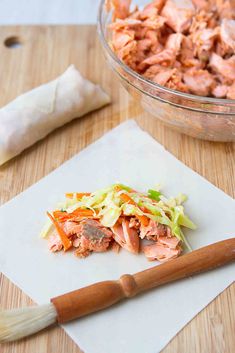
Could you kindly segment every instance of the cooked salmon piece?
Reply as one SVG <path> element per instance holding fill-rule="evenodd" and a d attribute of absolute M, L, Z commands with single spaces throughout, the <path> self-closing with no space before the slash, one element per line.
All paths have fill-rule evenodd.
<path fill-rule="evenodd" d="M 172 249 L 158 242 L 152 245 L 148 245 L 144 246 L 143 250 L 145 255 L 149 261 L 157 260 L 161 262 L 164 262 L 174 258 L 178 257 L 181 251 L 181 248 L 179 247 Z"/>
<path fill-rule="evenodd" d="M 126 19 L 122 19 L 124 20 L 119 19 L 117 20 L 113 23 L 109 25 L 109 28 L 116 31 L 122 30 L 126 28 L 129 28 L 134 29 L 135 27 L 139 27 L 142 23 L 141 21 L 137 19 L 128 18 Z"/>
<path fill-rule="evenodd" d="M 195 15 L 193 16 L 191 25 L 189 29 L 189 32 L 192 34 L 199 30 L 202 30 L 208 28 L 212 28 L 212 29 L 216 28 L 219 24 L 218 20 L 218 16 L 213 7 L 207 10 L 202 10 L 196 11 Z"/>
<path fill-rule="evenodd" d="M 227 96 L 228 90 L 228 86 L 224 85 L 217 85 L 212 91 L 213 96 L 217 97 L 218 98 L 225 98 Z"/>
<path fill-rule="evenodd" d="M 128 62 L 128 58 L 132 55 L 133 52 L 136 53 L 137 46 L 137 42 L 136 41 L 132 41 L 130 42 L 122 48 L 120 49 L 118 53 L 118 57 L 123 60 L 126 59 Z"/>
<path fill-rule="evenodd" d="M 124 248 L 126 245 L 122 224 L 118 223 L 117 223 L 112 227 L 112 231 L 114 235 L 113 234 L 114 239 L 120 246 Z"/>
<path fill-rule="evenodd" d="M 172 64 L 175 60 L 175 55 L 172 49 L 166 49 L 161 52 L 157 54 L 151 56 L 143 61 L 143 64 L 149 65 L 153 65 L 160 64 L 165 66 L 172 65 Z"/>
<path fill-rule="evenodd" d="M 86 219 L 81 221 L 79 225 L 79 230 L 77 233 L 77 239 L 72 243 L 77 249 L 75 253 L 78 257 L 83 257 L 87 256 L 89 252 L 103 252 L 107 250 L 109 246 L 112 239 L 112 232 L 108 229 L 102 226 L 100 222 L 90 219 Z"/>
<path fill-rule="evenodd" d="M 125 219 L 123 219 L 121 224 L 119 223 L 115 224 L 112 228 L 112 230 L 114 234 L 113 236 L 116 242 L 122 247 L 133 253 L 138 253 L 139 251 L 139 245 L 140 241 L 139 236 L 136 229 L 130 227 L 129 224 L 129 220 Z"/>
<path fill-rule="evenodd" d="M 224 59 L 222 58 L 218 55 L 214 53 L 213 53 L 210 59 L 210 66 L 213 70 L 226 78 L 231 80 L 235 80 L 235 55 L 234 55 L 228 59 Z"/>
<path fill-rule="evenodd" d="M 209 1 L 207 0 L 192 0 L 193 3 L 196 8 L 202 10 L 202 9 L 206 9 L 207 10 L 210 6 Z"/>
<path fill-rule="evenodd" d="M 159 41 L 158 35 L 157 31 L 147 29 L 146 33 L 145 34 L 145 38 L 150 40 L 151 42 L 151 49 L 150 54 L 156 54 L 162 51 L 163 50 L 163 46 L 162 45 Z"/>
<path fill-rule="evenodd" d="M 208 61 L 210 58 L 212 50 L 214 46 L 215 40 L 219 35 L 219 29 L 217 28 L 214 29 L 206 28 L 197 31 L 191 35 L 193 45 L 194 49 L 194 56 L 199 58 L 200 60 L 204 61 Z"/>
<path fill-rule="evenodd" d="M 195 68 L 204 68 L 204 62 L 202 63 L 199 59 L 194 57 L 194 46 L 192 40 L 189 36 L 184 36 L 182 41 L 181 48 L 178 59 L 179 60 L 183 68 L 182 73 L 186 67 L 186 69 L 194 67 Z"/>
<path fill-rule="evenodd" d="M 223 58 L 227 58 L 231 57 L 234 53 L 234 50 L 230 47 L 223 41 L 221 39 L 217 41 L 215 45 L 215 49 L 214 52 L 219 56 Z"/>
<path fill-rule="evenodd" d="M 137 63 L 142 63 L 143 61 L 146 57 L 146 51 L 147 53 L 150 49 L 152 43 L 151 42 L 149 39 L 145 38 L 145 39 L 137 41 L 136 54 L 135 58 Z M 139 65 L 139 69 L 141 70 L 143 66 Z"/>
<path fill-rule="evenodd" d="M 151 79 L 153 80 L 156 75 L 166 69 L 161 66 L 162 65 L 157 64 L 155 65 L 153 65 L 147 68 L 147 70 L 145 70 L 144 75 L 146 78 Z"/>
<path fill-rule="evenodd" d="M 75 250 L 75 255 L 80 258 L 84 258 L 88 257 L 91 253 L 91 251 L 79 245 L 77 248 L 76 252 Z"/>
<path fill-rule="evenodd" d="M 217 11 L 221 19 L 226 18 L 231 19 L 235 17 L 235 11 L 234 0 L 215 0 L 215 6 L 216 4 Z"/>
<path fill-rule="evenodd" d="M 119 18 L 120 19 L 125 19 L 130 13 L 130 8 L 131 0 L 112 0 L 108 2 L 111 3 L 114 8 L 113 17 L 113 19 Z M 110 4 L 107 5 L 110 7 Z"/>
<path fill-rule="evenodd" d="M 166 23 L 166 19 L 164 17 L 160 16 L 156 16 L 155 18 L 151 18 L 144 20 L 141 24 L 142 27 L 147 27 L 145 28 L 152 30 L 156 30 L 154 31 L 161 29 L 164 25 Z"/>
<path fill-rule="evenodd" d="M 68 237 L 75 234 L 79 233 L 80 229 L 80 227 L 79 223 L 71 221 L 66 221 L 66 222 L 62 224 L 62 225 L 64 231 L 68 236 Z"/>
<path fill-rule="evenodd" d="M 154 82 L 160 85 L 165 86 L 172 76 L 174 72 L 174 69 L 170 69 L 166 70 L 163 70 L 155 75 L 152 79 Z"/>
<path fill-rule="evenodd" d="M 63 249 L 63 245 L 58 234 L 55 232 L 53 232 L 49 237 L 48 243 L 48 247 L 51 252 L 54 252 L 59 251 Z"/>
<path fill-rule="evenodd" d="M 142 52 L 145 56 L 145 52 L 149 50 L 152 44 L 152 41 L 150 39 L 146 38 L 145 39 L 139 40 L 137 43 L 137 53 L 140 52 Z"/>
<path fill-rule="evenodd" d="M 235 81 L 229 88 L 228 86 L 227 94 L 227 98 L 230 99 L 235 99 Z"/>
<path fill-rule="evenodd" d="M 234 53 L 235 49 L 235 20 L 223 19 L 221 23 L 220 33 L 221 37 L 221 40 L 229 47 L 233 50 Z"/>
<path fill-rule="evenodd" d="M 140 12 L 139 16 L 141 20 L 145 20 L 149 18 L 153 18 L 157 17 L 159 11 L 158 11 L 157 7 L 155 7 L 153 3 L 146 5 L 143 10 L 143 11 Z"/>
<path fill-rule="evenodd" d="M 155 0 L 148 4 L 146 5 L 141 13 L 141 16 L 145 16 L 145 18 L 150 17 L 152 17 L 155 13 L 156 12 L 151 12 L 151 10 L 156 10 L 158 15 L 160 12 L 165 4 L 166 0 Z"/>
<path fill-rule="evenodd" d="M 206 70 L 197 70 L 193 68 L 189 70 L 183 75 L 183 79 L 186 85 L 189 89 L 192 94 L 194 94 L 202 96 L 207 96 L 211 94 L 211 92 L 215 85 L 215 82 L 213 76 Z"/>
<path fill-rule="evenodd" d="M 76 249 L 77 248 L 79 247 L 81 243 L 80 238 L 76 237 L 73 241 L 73 245 Z"/>
<path fill-rule="evenodd" d="M 156 240 L 161 236 L 166 236 L 167 234 L 167 227 L 164 225 L 160 224 L 153 220 L 150 220 L 149 225 L 145 227 L 142 225 L 141 224 L 140 233 L 140 237 L 141 239 L 145 238 L 149 240 Z"/>
<path fill-rule="evenodd" d="M 172 89 L 177 90 L 179 90 L 183 92 L 189 93 L 189 90 L 187 86 L 183 81 L 182 83 L 183 78 L 183 74 L 176 68 L 175 67 L 172 71 L 171 76 L 167 82 L 166 82 L 165 86 Z"/>
<path fill-rule="evenodd" d="M 130 251 L 134 253 L 138 253 L 139 251 L 139 237 L 137 232 L 134 228 L 130 228 L 129 225 L 129 221 L 126 219 L 124 219 L 122 223 L 122 225 L 125 241 L 127 246 Z"/>
<path fill-rule="evenodd" d="M 172 237 L 168 237 L 168 236 L 166 237 L 159 237 L 158 239 L 158 243 L 162 244 L 169 247 L 171 249 L 176 249 L 177 245 L 178 246 L 180 242 L 180 240 L 174 236 Z"/>
<path fill-rule="evenodd" d="M 194 46 L 191 38 L 184 36 L 181 47 L 180 53 L 178 59 L 179 60 L 181 64 L 183 69 L 182 72 L 186 69 L 194 67 L 199 69 L 204 68 L 205 65 L 203 61 L 203 63 L 198 59 L 194 57 Z"/>
<path fill-rule="evenodd" d="M 183 37 L 182 33 L 172 33 L 174 34 L 170 34 L 166 42 L 166 49 L 169 49 L 173 51 L 176 56 L 180 53 L 180 51 L 182 43 L 184 36 Z"/>
<path fill-rule="evenodd" d="M 165 17 L 168 25 L 169 26 L 176 32 L 180 32 L 182 33 L 188 30 L 191 24 L 192 18 L 195 13 L 195 8 L 192 1 L 190 0 L 167 0 L 166 3 L 161 12 L 161 16 Z"/>
<path fill-rule="evenodd" d="M 113 48 L 114 46 L 115 50 L 119 50 L 124 47 L 126 45 L 133 40 L 133 37 L 126 33 L 121 32 L 117 32 L 115 35 L 115 38 L 113 40 Z"/>

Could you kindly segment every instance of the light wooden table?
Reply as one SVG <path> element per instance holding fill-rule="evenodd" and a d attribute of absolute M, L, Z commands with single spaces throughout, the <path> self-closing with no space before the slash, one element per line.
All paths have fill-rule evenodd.
<path fill-rule="evenodd" d="M 0 34 L 0 104 L 3 105 L 21 93 L 58 76 L 70 63 L 74 63 L 86 77 L 101 84 L 112 97 L 112 105 L 73 122 L 55 132 L 0 168 L 0 200 L 2 204 L 21 192 L 59 166 L 86 146 L 123 121 L 135 117 L 139 125 L 153 136 L 180 160 L 231 196 L 235 197 L 235 144 L 212 143 L 193 139 L 175 132 L 163 126 L 159 121 L 145 113 L 141 109 L 128 95 L 120 85 L 106 65 L 96 35 L 95 26 L 71 26 L 63 27 L 56 27 L 1 27 Z M 162 352 L 187 353 L 233 353 L 235 348 L 235 285 L 232 285 L 218 297 L 183 329 L 168 345 Z M 54 327 L 26 340 L 0 346 L 0 353 L 68 353 L 77 353 L 81 352 L 78 348 L 62 329 Z M 0 308 L 7 308 L 18 307 L 31 304 L 31 300 L 7 279 L 1 273 L 0 278 Z M 14 49 L 9 49 L 3 46 L 4 39 L 13 35 L 18 36 L 22 43 L 21 47 Z M 144 352 L 129 352 L 133 353 L 146 353 Z"/>

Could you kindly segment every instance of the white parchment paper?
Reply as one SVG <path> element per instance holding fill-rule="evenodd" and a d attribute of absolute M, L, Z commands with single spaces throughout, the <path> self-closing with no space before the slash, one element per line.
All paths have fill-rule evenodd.
<path fill-rule="evenodd" d="M 135 256 L 123 250 L 119 255 L 112 252 L 92 255 L 83 261 L 68 253 L 50 254 L 47 248 L 47 242 L 38 236 L 45 219 L 45 211 L 52 209 L 56 203 L 62 199 L 65 192 L 81 191 L 92 191 L 118 181 L 128 184 L 135 188 L 143 191 L 161 182 L 164 193 L 168 196 L 173 196 L 181 192 L 185 193 L 190 197 L 185 206 L 188 214 L 198 226 L 198 230 L 186 233 L 193 249 L 227 238 L 233 237 L 235 233 L 235 205 L 234 200 L 187 167 L 169 153 L 149 135 L 140 129 L 134 121 L 128 121 L 111 131 L 53 172 L 0 208 L 0 270 L 34 300 L 38 303 L 46 303 L 52 297 L 101 280 L 114 279 L 125 273 L 133 273 L 154 266 L 156 262 L 149 263 L 143 255 Z M 157 353 L 174 337 L 176 333 L 222 291 L 233 282 L 235 275 L 235 265 L 229 265 L 223 268 L 156 289 L 143 295 L 121 303 L 112 308 L 63 326 L 66 331 L 85 353 Z"/>

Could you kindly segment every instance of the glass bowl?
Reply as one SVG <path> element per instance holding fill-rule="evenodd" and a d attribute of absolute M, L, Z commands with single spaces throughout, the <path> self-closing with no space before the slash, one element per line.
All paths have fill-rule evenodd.
<path fill-rule="evenodd" d="M 206 140 L 227 142 L 235 141 L 235 100 L 210 98 L 211 97 L 203 97 L 185 93 L 164 87 L 149 80 L 143 77 L 131 69 L 117 57 L 109 45 L 111 37 L 111 32 L 108 27 L 111 22 L 112 15 L 111 11 L 107 12 L 105 6 L 105 0 L 100 1 L 98 16 L 98 34 L 107 60 L 110 66 L 119 78 L 122 84 L 130 94 L 134 98 L 139 102 L 143 109 L 155 117 L 159 119 L 165 124 L 181 132 L 194 137 Z M 145 5 L 151 1 L 137 0 L 138 5 Z"/>

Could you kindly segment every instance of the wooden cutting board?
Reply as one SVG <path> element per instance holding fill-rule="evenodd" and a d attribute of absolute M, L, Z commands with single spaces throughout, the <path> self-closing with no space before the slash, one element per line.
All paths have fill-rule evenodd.
<path fill-rule="evenodd" d="M 1 205 L 56 168 L 86 146 L 123 121 L 134 117 L 141 127 L 146 130 L 180 160 L 231 196 L 235 197 L 235 144 L 212 143 L 193 139 L 175 132 L 165 127 L 155 118 L 145 113 L 127 94 L 106 64 L 96 34 L 95 26 L 9 26 L 0 28 L 0 106 L 7 103 L 18 95 L 58 76 L 73 62 L 88 79 L 100 84 L 111 95 L 112 105 L 74 121 L 66 126 L 57 130 L 0 168 L 0 199 Z M 234 333 L 235 329 L 235 285 L 232 285 L 218 297 L 177 335 L 162 352 L 167 353 L 181 353 L 185 352 L 204 353 L 234 353 L 235 339 Z M 79 349 L 61 328 L 54 327 L 26 340 L 19 342 L 0 346 L 0 353 L 29 353 L 33 352 L 42 353 L 81 353 Z M 32 304 L 32 301 L 6 278 L 0 273 L 0 308 L 12 308 Z"/>

